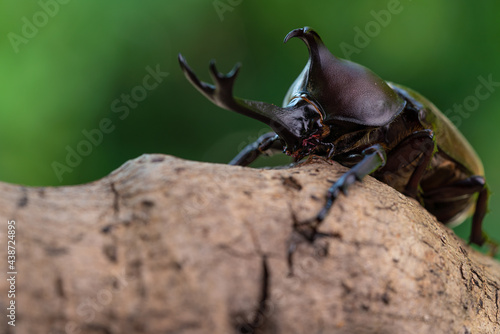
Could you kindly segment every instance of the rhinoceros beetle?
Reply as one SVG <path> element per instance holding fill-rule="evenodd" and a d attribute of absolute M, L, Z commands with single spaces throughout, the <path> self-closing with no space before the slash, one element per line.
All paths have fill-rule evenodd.
<path fill-rule="evenodd" d="M 336 198 L 351 185 L 369 174 L 408 196 L 416 199 L 443 224 L 458 224 L 473 212 L 470 242 L 480 245 L 490 241 L 482 230 L 482 222 L 487 209 L 488 193 L 482 163 L 469 143 L 453 124 L 428 100 L 418 93 L 403 86 L 385 81 L 364 66 L 338 58 L 331 54 L 315 31 L 308 27 L 293 30 L 285 36 L 284 43 L 296 36 L 305 43 L 309 52 L 309 59 L 305 67 L 287 92 L 282 108 L 268 103 L 242 99 L 233 96 L 233 85 L 239 70 L 238 64 L 226 76 L 218 72 L 213 61 L 210 64 L 210 74 L 215 82 L 215 86 L 199 80 L 180 53 L 180 65 L 188 80 L 206 97 L 215 104 L 258 120 L 270 126 L 274 131 L 264 135 L 241 151 L 229 164 L 246 166 L 263 153 L 279 150 L 299 160 L 312 154 L 326 157 L 351 169 L 328 189 L 325 206 L 310 222 L 320 223 L 324 219 Z"/>

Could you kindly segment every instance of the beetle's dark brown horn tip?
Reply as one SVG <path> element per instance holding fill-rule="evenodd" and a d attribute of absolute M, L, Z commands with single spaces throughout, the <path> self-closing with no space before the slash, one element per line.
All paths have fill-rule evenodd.
<path fill-rule="evenodd" d="M 295 29 L 289 32 L 286 36 L 284 40 L 284 44 L 285 43 L 290 39 L 294 37 L 298 37 L 302 39 L 307 43 L 308 43 L 317 39 L 321 42 L 321 40 L 318 34 L 311 28 L 307 26 L 303 28 L 301 28 Z"/>
<path fill-rule="evenodd" d="M 196 81 L 198 80 L 196 77 L 196 76 L 192 70 L 187 63 L 186 59 L 183 57 L 181 53 L 178 54 L 178 59 L 180 66 L 182 70 L 185 74 L 189 78 Z"/>
<path fill-rule="evenodd" d="M 180 52 L 178 55 L 178 60 L 181 67 L 183 69 L 187 67 L 187 64 L 185 59 Z"/>
<path fill-rule="evenodd" d="M 209 65 L 209 69 L 212 75 L 213 75 L 218 78 L 224 77 L 223 76 L 223 74 L 218 71 L 216 67 L 216 61 L 213 59 L 211 59 Z"/>
<path fill-rule="evenodd" d="M 229 77 L 235 77 L 238 73 L 241 67 L 241 63 L 236 63 L 232 70 L 226 75 Z"/>
<path fill-rule="evenodd" d="M 285 36 L 283 43 L 287 43 L 288 41 L 289 40 L 294 37 L 299 37 L 303 35 L 303 28 L 299 28 L 291 31 Z"/>

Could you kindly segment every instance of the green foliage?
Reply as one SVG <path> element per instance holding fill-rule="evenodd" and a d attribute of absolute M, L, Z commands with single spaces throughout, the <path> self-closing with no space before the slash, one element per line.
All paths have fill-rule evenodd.
<path fill-rule="evenodd" d="M 282 39 L 289 30 L 307 25 L 317 30 L 333 53 L 345 58 L 347 47 L 351 59 L 370 68 L 384 78 L 413 88 L 429 98 L 441 109 L 453 113 L 454 104 L 462 105 L 467 97 L 475 94 L 479 76 L 500 81 L 500 73 L 497 14 L 500 10 L 500 3 L 494 2 L 388 0 L 384 1 L 275 1 L 261 2 L 240 0 L 192 1 L 98 1 L 41 0 L 36 3 L 7 0 L 0 3 L 0 89 L 2 93 L 0 103 L 0 177 L 2 181 L 30 185 L 67 185 L 88 182 L 102 177 L 126 161 L 143 153 L 166 153 L 188 159 L 226 163 L 245 145 L 267 129 L 264 125 L 236 114 L 218 109 L 196 92 L 184 78 L 177 63 L 177 52 L 182 52 L 192 67 L 203 79 L 208 80 L 208 60 L 215 58 L 221 71 L 229 71 L 238 60 L 243 65 L 235 89 L 238 96 L 280 104 L 284 94 L 307 60 L 305 45 L 294 40 L 283 46 Z M 497 153 L 500 93 L 495 91 L 464 116 L 459 127 L 482 157 L 492 193 L 491 210 L 485 221 L 486 228 L 493 237 L 500 235 L 500 213 L 496 190 L 500 188 L 500 157 Z M 114 130 L 94 137 L 88 148 L 82 142 L 91 142 L 81 131 L 99 129 L 102 119 L 109 119 Z M 150 91 L 145 85 L 148 67 L 169 73 Z M 133 107 L 123 102 L 123 94 L 143 97 L 144 91 L 147 95 Z M 67 165 L 68 148 L 89 154 L 70 161 L 74 167 Z M 55 173 L 54 168 L 62 165 L 68 168 Z M 279 158 L 273 163 L 283 163 L 287 158 Z M 368 38 L 359 37 L 359 31 L 364 32 Z"/>

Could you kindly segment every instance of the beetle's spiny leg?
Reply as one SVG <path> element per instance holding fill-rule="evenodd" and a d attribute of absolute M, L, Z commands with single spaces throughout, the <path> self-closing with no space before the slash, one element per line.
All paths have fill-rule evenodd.
<path fill-rule="evenodd" d="M 270 150 L 282 150 L 283 147 L 279 140 L 279 136 L 273 132 L 269 132 L 259 137 L 256 141 L 252 143 L 247 145 L 240 153 L 229 162 L 229 165 L 235 165 L 246 166 L 250 164 L 262 154 Z"/>
<path fill-rule="evenodd" d="M 422 155 L 419 160 L 418 164 L 415 169 L 410 178 L 405 188 L 404 194 L 408 196 L 413 198 L 417 198 L 418 192 L 418 187 L 423 176 L 430 163 L 433 156 L 434 155 L 435 145 L 434 135 L 432 130 L 423 130 L 423 131 L 416 133 L 412 143 L 411 148 L 414 151 L 421 151 Z M 410 155 L 413 155 L 413 152 L 410 152 Z"/>
<path fill-rule="evenodd" d="M 341 234 L 336 232 L 332 233 L 328 233 L 318 232 L 316 225 L 311 224 L 311 221 L 305 222 L 299 222 L 296 216 L 294 211 L 292 209 L 291 213 L 293 222 L 293 230 L 292 234 L 290 238 L 287 242 L 288 245 L 287 250 L 287 254 L 288 276 L 294 276 L 293 265 L 293 256 L 299 244 L 304 243 L 313 244 L 317 240 L 321 238 L 329 237 L 340 238 Z"/>
<path fill-rule="evenodd" d="M 347 194 L 347 188 L 354 183 L 361 180 L 365 176 L 384 166 L 386 159 L 386 155 L 384 149 L 378 144 L 368 148 L 363 151 L 364 158 L 357 164 L 339 178 L 329 189 L 327 193 L 327 200 L 325 206 L 320 211 L 315 218 L 315 220 L 318 224 L 322 222 L 331 208 L 335 200 L 340 194 L 341 190 L 345 194 Z"/>

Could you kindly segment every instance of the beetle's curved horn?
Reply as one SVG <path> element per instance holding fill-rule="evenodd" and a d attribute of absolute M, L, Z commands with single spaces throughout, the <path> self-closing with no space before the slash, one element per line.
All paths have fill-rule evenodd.
<path fill-rule="evenodd" d="M 310 28 L 306 26 L 307 27 L 295 29 L 289 32 L 285 37 L 283 42 L 287 43 L 291 38 L 296 37 L 304 41 L 308 48 L 309 52 L 311 65 L 310 68 L 311 69 L 321 68 L 321 59 L 320 52 L 326 50 L 325 57 L 332 57 L 338 59 L 331 54 L 324 44 L 317 32 Z"/>

